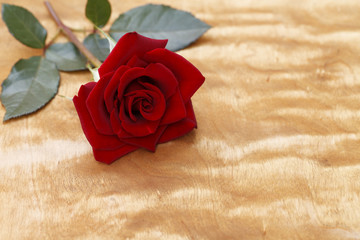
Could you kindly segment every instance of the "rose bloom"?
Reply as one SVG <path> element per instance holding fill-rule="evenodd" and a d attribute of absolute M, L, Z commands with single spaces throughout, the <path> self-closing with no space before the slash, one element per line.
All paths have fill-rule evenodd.
<path fill-rule="evenodd" d="M 145 37 L 133 32 L 124 35 L 118 42 L 110 54 L 99 69 L 100 80 L 96 82 L 90 82 L 80 87 L 78 95 L 73 97 L 73 101 L 78 114 L 85 135 L 92 147 L 95 160 L 109 164 L 126 154 L 140 148 L 144 148 L 154 152 L 157 144 L 166 142 L 179 137 L 187 133 L 197 126 L 192 104 L 190 98 L 203 83 L 205 79 L 198 69 L 183 57 L 166 49 L 167 40 L 158 40 Z"/>

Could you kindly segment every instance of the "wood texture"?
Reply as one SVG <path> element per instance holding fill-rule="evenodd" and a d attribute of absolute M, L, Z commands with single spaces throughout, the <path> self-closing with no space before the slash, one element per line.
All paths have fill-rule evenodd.
<path fill-rule="evenodd" d="M 0 124 L 0 239 L 326 239 L 360 239 L 360 59 L 360 1 L 315 1 L 178 0 L 164 1 L 152 0 L 151 3 L 165 3 L 180 9 L 187 10 L 213 26 L 199 41 L 180 53 L 196 65 L 206 77 L 206 82 L 193 98 L 199 128 L 188 135 L 170 143 L 159 145 L 155 154 L 142 150 L 130 154 L 109 166 L 96 162 L 93 158 L 90 146 L 84 136 L 72 102 L 57 96 L 46 108 L 35 114 Z M 1 82 L 7 77 L 13 64 L 19 59 L 41 54 L 41 51 L 28 48 L 15 41 L 1 21 L 0 26 L 1 35 L 0 76 Z M 76 1 L 50 1 L 65 23 L 75 28 L 91 27 L 84 15 L 86 0 Z M 49 38 L 55 34 L 57 28 L 40 0 L 14 0 L 9 2 L 29 8 L 49 31 Z M 59 94 L 73 96 L 81 85 L 92 78 L 88 72 L 62 73 Z M 141 0 L 127 1 L 113 1 L 111 22 L 122 12 L 150 1 Z M 0 118 L 4 117 L 5 109 L 1 105 Z"/>

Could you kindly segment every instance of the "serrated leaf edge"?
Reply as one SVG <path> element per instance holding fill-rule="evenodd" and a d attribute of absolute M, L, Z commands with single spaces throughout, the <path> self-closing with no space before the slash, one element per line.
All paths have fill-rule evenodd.
<path fill-rule="evenodd" d="M 25 8 L 15 5 L 3 3 L 2 6 L 2 10 L 1 12 L 3 21 L 7 27 L 10 34 L 21 43 L 29 47 L 37 49 L 41 49 L 41 48 L 45 47 L 45 43 L 47 36 L 47 30 L 42 26 L 40 22 L 30 11 Z M 16 37 L 15 36 L 12 32 L 8 27 L 4 19 L 3 19 L 5 8 L 4 10 L 4 6 L 11 6 L 19 8 L 21 8 L 24 10 L 25 10 L 31 14 L 37 21 L 42 28 L 45 29 L 45 35 L 44 42 L 41 42 L 35 34 L 31 31 L 26 31 L 31 34 L 38 43 L 40 43 L 41 47 L 33 47 L 26 44 L 22 42 Z M 14 15 L 12 11 L 9 12 Z M 20 22 L 23 24 L 21 20 Z M 28 30 L 27 28 L 24 29 Z"/>
<path fill-rule="evenodd" d="M 11 113 L 9 114 L 7 110 L 6 111 L 5 115 L 3 119 L 3 122 L 7 121 L 11 119 L 18 118 L 22 116 L 28 115 L 37 111 L 44 107 L 47 104 L 54 98 L 58 91 L 58 86 L 59 88 L 60 81 L 58 81 L 57 87 L 57 91 L 55 92 L 53 96 L 51 96 L 47 102 L 42 105 L 41 105 L 37 108 L 32 111 L 29 111 L 25 113 L 17 115 L 9 116 Z M 37 76 L 39 71 L 40 67 L 41 64 L 44 59 L 42 56 L 40 59 L 41 60 L 38 66 L 38 69 L 36 70 L 36 74 L 34 78 Z M 48 60 L 50 63 L 55 65 L 55 69 L 57 69 L 55 64 L 49 60 Z M 26 60 L 27 59 L 22 59 L 18 61 L 18 62 L 22 60 Z M 59 80 L 60 80 L 60 75 L 58 75 Z M 32 86 L 33 82 L 33 80 L 31 84 Z M 0 98 L 2 101 L 1 97 L 0 95 Z M 18 107 L 14 109 L 18 109 Z M 11 111 L 14 112 L 14 111 L 15 110 Z"/>

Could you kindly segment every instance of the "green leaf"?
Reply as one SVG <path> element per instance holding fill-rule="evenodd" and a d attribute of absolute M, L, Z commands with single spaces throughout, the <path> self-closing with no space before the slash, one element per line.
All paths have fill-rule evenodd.
<path fill-rule="evenodd" d="M 110 17 L 111 13 L 111 8 L 110 3 L 106 0 L 88 0 L 86 5 L 86 9 L 85 14 L 86 12 L 86 17 L 97 26 L 99 27 L 103 27 L 108 21 Z"/>
<path fill-rule="evenodd" d="M 110 28 L 110 35 L 116 40 L 120 39 L 125 33 L 135 31 L 145 36 L 157 39 L 169 39 L 167 48 L 173 51 L 176 51 L 184 48 L 196 40 L 207 31 L 210 27 L 209 25 L 199 20 L 189 13 L 184 11 L 174 9 L 168 6 L 148 4 L 140 7 L 135 8 L 119 16 Z"/>
<path fill-rule="evenodd" d="M 2 18 L 6 25 L 9 31 L 17 40 L 26 45 L 33 48 L 43 48 L 45 45 L 45 41 L 47 36 L 47 32 L 46 30 L 33 15 L 33 14 L 24 8 L 18 6 L 7 4 L 2 4 Z"/>
<path fill-rule="evenodd" d="M 6 109 L 6 113 L 4 119 L 4 121 L 34 112 L 41 108 L 53 98 L 57 92 L 60 78 L 59 73 L 54 64 L 46 59 L 39 56 L 35 56 L 28 59 L 21 59 L 14 65 L 7 79 L 2 84 L 2 89 L 1 100 Z"/>
<path fill-rule="evenodd" d="M 85 38 L 83 43 L 86 48 L 97 58 L 101 61 L 103 61 L 106 59 L 109 54 L 110 50 L 109 49 L 109 43 L 107 39 L 103 38 L 102 38 L 97 34 L 91 34 Z"/>
<path fill-rule="evenodd" d="M 69 42 L 65 43 L 58 43 L 50 45 L 50 47 L 46 49 L 45 55 L 47 59 L 55 63 L 58 69 L 62 71 L 73 71 L 82 70 L 86 69 L 86 66 L 87 60 L 85 56 L 83 56 L 73 43 Z"/>

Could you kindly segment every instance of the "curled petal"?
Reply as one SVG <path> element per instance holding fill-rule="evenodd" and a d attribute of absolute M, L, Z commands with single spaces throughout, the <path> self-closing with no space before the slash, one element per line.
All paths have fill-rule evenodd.
<path fill-rule="evenodd" d="M 136 96 L 134 95 L 132 96 L 130 96 L 126 98 L 127 100 L 127 105 L 126 103 L 125 107 L 128 113 L 130 118 L 132 119 L 130 120 L 136 121 L 137 119 L 137 117 L 134 113 L 133 115 L 133 111 L 132 106 L 137 102 L 139 102 L 135 100 L 136 98 Z"/>
<path fill-rule="evenodd" d="M 141 58 L 145 53 L 154 49 L 161 48 L 165 48 L 166 44 L 167 44 L 167 40 L 159 40 L 148 38 L 138 34 L 135 32 L 125 34 L 122 38 L 121 37 L 114 48 L 99 69 L 100 77 L 109 72 L 115 71 L 119 66 L 124 65 L 129 61 L 132 56 L 136 55 Z"/>
<path fill-rule="evenodd" d="M 177 138 L 182 136 L 189 132 L 193 129 L 197 127 L 196 119 L 195 116 L 192 105 L 191 100 L 186 104 L 187 115 L 184 119 L 178 122 L 168 125 L 162 136 L 160 137 L 159 142 L 159 143 L 163 143 Z"/>
<path fill-rule="evenodd" d="M 151 107 L 151 111 L 147 110 L 144 105 L 140 105 L 140 112 L 143 117 L 148 120 L 151 121 L 159 120 L 163 115 L 165 111 L 166 106 L 166 102 L 164 97 L 162 93 L 158 88 L 151 84 L 144 82 L 145 83 L 141 83 L 146 89 L 150 89 L 149 90 L 145 92 L 151 97 L 152 101 Z"/>
<path fill-rule="evenodd" d="M 118 92 L 118 97 L 119 99 L 123 98 L 123 95 L 127 93 L 125 91 L 126 89 L 126 88 L 132 85 L 131 83 L 141 77 L 144 76 L 145 70 L 144 68 L 136 67 L 135 68 L 131 68 L 126 71 L 121 77 L 119 81 Z"/>
<path fill-rule="evenodd" d="M 95 126 L 98 131 L 103 134 L 110 135 L 114 135 L 110 122 L 110 115 L 106 108 L 104 98 L 104 94 L 106 87 L 110 81 L 113 73 L 109 73 L 100 78 L 100 79 L 94 87 L 86 100 L 86 105 Z"/>
<path fill-rule="evenodd" d="M 133 67 L 140 67 L 145 68 L 148 64 L 147 62 L 142 59 L 141 59 L 136 55 L 135 55 L 127 62 L 127 66 L 132 68 Z"/>
<path fill-rule="evenodd" d="M 90 82 L 80 87 L 78 95 L 73 98 L 73 101 L 78 114 L 83 131 L 86 137 L 93 148 L 93 149 L 104 150 L 111 150 L 116 149 L 125 145 L 122 141 L 120 141 L 116 135 L 111 136 L 109 135 L 104 135 L 98 132 L 86 107 L 86 103 L 85 102 L 89 94 L 96 84 L 95 82 Z"/>
<path fill-rule="evenodd" d="M 170 98 L 167 101 L 167 107 L 163 117 L 160 123 L 160 125 L 168 124 L 173 123 L 179 121 L 187 116 L 187 112 L 181 95 L 179 89 L 177 89 L 176 93 Z"/>
<path fill-rule="evenodd" d="M 104 94 L 104 98 L 106 107 L 108 112 L 111 113 L 112 109 L 114 108 L 114 104 L 115 94 L 119 84 L 119 81 L 121 77 L 129 68 L 128 66 L 122 66 L 118 69 L 116 70 L 106 88 Z"/>
<path fill-rule="evenodd" d="M 145 69 L 145 71 L 144 75 L 150 77 L 154 82 L 161 90 L 165 97 L 167 99 L 175 93 L 178 85 L 178 81 L 170 70 L 162 64 L 158 63 L 153 63 L 148 65 Z"/>
<path fill-rule="evenodd" d="M 130 138 L 133 137 L 132 135 L 125 131 L 121 125 L 121 122 L 119 116 L 119 110 L 115 109 L 112 110 L 110 117 L 111 123 L 115 133 L 117 134 L 120 139 L 126 138 Z"/>
<path fill-rule="evenodd" d="M 179 83 L 179 88 L 182 96 L 185 103 L 189 101 L 191 97 L 203 83 L 205 79 L 204 77 L 198 69 L 183 57 L 177 54 L 166 49 L 156 49 L 152 51 L 145 54 L 143 58 L 147 61 L 151 63 L 151 62 L 156 63 L 160 63 L 166 66 L 172 72 Z"/>
<path fill-rule="evenodd" d="M 150 121 L 146 120 L 143 118 L 138 118 L 137 121 L 134 121 L 126 114 L 125 109 L 124 102 L 122 102 L 120 108 L 119 118 L 120 118 L 122 128 L 127 132 L 134 136 L 135 137 L 142 137 L 155 133 L 156 130 L 159 125 L 160 120 L 154 121 Z"/>
<path fill-rule="evenodd" d="M 121 98 L 125 94 L 125 90 L 131 85 L 134 80 L 138 79 L 141 77 L 148 77 L 151 79 L 151 83 L 154 84 L 161 89 L 161 91 L 165 97 L 167 99 L 173 95 L 176 91 L 178 85 L 178 81 L 172 72 L 162 64 L 154 63 L 148 65 L 144 70 L 144 68 L 136 67 L 130 69 L 124 73 L 120 80 L 118 91 L 118 97 Z"/>

